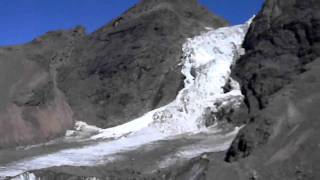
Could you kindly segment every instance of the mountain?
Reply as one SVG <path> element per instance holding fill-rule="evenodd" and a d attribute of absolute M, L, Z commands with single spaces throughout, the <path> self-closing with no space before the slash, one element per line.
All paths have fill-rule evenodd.
<path fill-rule="evenodd" d="M 172 101 L 183 86 L 183 77 L 181 73 L 180 58 L 182 54 L 181 47 L 185 40 L 198 34 L 207 27 L 214 28 L 227 25 L 225 21 L 210 13 L 194 0 L 183 1 L 179 0 L 144 0 L 112 22 L 85 38 L 74 51 L 70 64 L 59 69 L 58 82 L 60 88 L 66 95 L 75 114 L 75 119 L 104 128 L 115 126 L 138 117 L 154 109 L 167 104 Z"/>
<path fill-rule="evenodd" d="M 226 21 L 212 14 L 193 0 L 184 1 L 180 0 L 145 0 L 126 12 L 118 18 L 90 35 L 86 35 L 84 29 L 80 26 L 68 31 L 54 31 L 37 38 L 31 42 L 21 46 L 0 48 L 1 76 L 0 86 L 5 88 L 1 90 L 0 97 L 1 101 L 0 112 L 0 147 L 6 147 L 43 142 L 64 135 L 67 129 L 72 129 L 75 121 L 83 121 L 104 128 L 121 124 L 140 116 L 145 113 L 172 101 L 182 87 L 184 78 L 181 74 L 180 57 L 182 53 L 181 46 L 185 39 L 198 34 L 207 27 L 218 27 L 227 25 Z"/>
<path fill-rule="evenodd" d="M 225 180 L 308 180 L 320 178 L 319 129 L 320 123 L 317 113 L 320 101 L 320 0 L 266 0 L 260 12 L 246 24 L 228 27 L 225 21 L 204 9 L 194 0 L 144 0 L 110 23 L 88 36 L 81 26 L 69 31 L 50 32 L 25 45 L 0 49 L 0 86 L 6 88 L 0 89 L 0 145 L 4 147 L 41 142 L 61 136 L 69 129 L 62 140 L 23 149 L 12 149 L 0 151 L 0 180 L 3 175 L 13 179 L 43 179 L 47 180 L 122 179 Z"/>
<path fill-rule="evenodd" d="M 74 130 L 69 130 L 63 141 L 44 145 L 45 149 L 41 147 L 33 147 L 19 151 L 6 153 L 8 158 L 0 160 L 0 164 L 6 164 L 0 168 L 0 176 L 14 176 L 18 179 L 31 179 L 36 177 L 42 179 L 67 179 L 77 178 L 106 179 L 116 177 L 122 179 L 134 178 L 171 179 L 183 179 L 191 177 L 197 178 L 203 176 L 201 172 L 205 166 L 201 165 L 199 170 L 195 164 L 196 169 L 192 170 L 194 165 L 188 161 L 194 158 L 197 163 L 200 155 L 200 162 L 207 161 L 208 157 L 202 154 L 208 152 L 219 152 L 227 150 L 240 129 L 225 122 L 218 115 L 222 112 L 231 112 L 239 106 L 243 99 L 238 83 L 230 79 L 230 67 L 243 51 L 241 47 L 244 37 L 249 27 L 249 23 L 241 25 L 214 29 L 209 29 L 201 34 L 187 40 L 182 47 L 181 68 L 181 74 L 185 76 L 184 86 L 173 101 L 166 105 L 151 111 L 140 117 L 129 122 L 115 127 L 103 129 L 88 125 L 83 122 L 77 122 Z M 90 136 L 81 136 L 86 132 L 96 132 Z M 20 157 L 16 161 L 11 158 L 15 159 L 18 153 Z M 224 87 L 228 84 L 228 88 Z"/>

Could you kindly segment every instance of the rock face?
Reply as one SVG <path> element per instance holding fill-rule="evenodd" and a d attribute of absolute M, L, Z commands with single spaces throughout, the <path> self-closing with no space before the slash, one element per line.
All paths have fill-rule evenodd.
<path fill-rule="evenodd" d="M 85 38 L 74 51 L 70 64 L 59 69 L 59 79 L 58 83 L 60 88 L 66 95 L 74 111 L 76 120 L 85 121 L 103 128 L 114 126 L 128 121 L 138 117 L 149 111 L 161 106 L 165 105 L 174 100 L 178 92 L 183 87 L 183 77 L 181 73 L 181 68 L 179 65 L 182 53 L 181 48 L 186 39 L 200 33 L 205 30 L 205 27 L 218 27 L 226 25 L 224 21 L 210 13 L 198 4 L 196 0 L 144 0 L 134 7 L 112 22 Z"/>
<path fill-rule="evenodd" d="M 0 84 L 1 88 L 0 93 L 0 148 L 26 144 L 38 143 L 58 136 L 64 134 L 67 128 L 72 128 L 73 123 L 72 112 L 64 96 L 58 88 L 56 81 L 56 69 L 68 60 L 69 53 L 72 48 L 72 44 L 81 34 L 74 30 L 63 32 L 64 31 L 50 32 L 28 44 L 22 46 L 1 48 L 0 51 Z"/>
<path fill-rule="evenodd" d="M 246 98 L 247 115 L 239 120 L 249 124 L 242 129 L 229 151 L 226 158 L 227 161 L 233 161 L 242 158 L 249 157 L 239 161 L 254 169 L 258 169 L 259 179 L 319 179 L 320 175 L 317 165 L 320 161 L 319 144 L 319 133 L 320 119 L 318 115 L 318 109 L 320 101 L 320 77 L 319 73 L 320 61 L 320 1 L 314 0 L 307 0 L 303 1 L 295 0 L 282 1 L 278 0 L 267 0 L 262 10 L 254 20 L 244 42 L 243 46 L 246 50 L 246 54 L 237 63 L 233 71 L 233 77 L 239 81 L 242 87 L 242 91 Z"/>
<path fill-rule="evenodd" d="M 214 27 L 226 26 L 226 22 L 218 17 L 213 15 L 198 4 L 196 0 L 144 0 L 115 20 L 92 34 L 86 35 L 83 28 L 79 27 L 68 31 L 62 31 L 50 32 L 25 45 L 13 47 L 0 48 L 0 148 L 43 142 L 64 134 L 66 130 L 72 128 L 74 120 L 80 120 L 104 128 L 121 124 L 133 119 L 155 108 L 171 102 L 176 96 L 183 84 L 180 62 L 182 52 L 181 48 L 186 39 L 200 33 L 207 27 Z"/>

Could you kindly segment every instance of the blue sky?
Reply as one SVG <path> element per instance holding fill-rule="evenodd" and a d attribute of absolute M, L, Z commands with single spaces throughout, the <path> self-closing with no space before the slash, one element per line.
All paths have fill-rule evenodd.
<path fill-rule="evenodd" d="M 44 33 L 51 30 L 64 29 L 68 29 L 78 25 L 86 26 L 87 32 L 91 32 L 100 27 L 119 15 L 139 1 L 137 0 L 0 0 L 0 46 L 13 45 L 27 42 Z M 199 0 L 201 4 L 207 7 L 208 9 L 225 18 L 232 24 L 238 24 L 244 22 L 254 14 L 258 12 L 264 0 Z"/>

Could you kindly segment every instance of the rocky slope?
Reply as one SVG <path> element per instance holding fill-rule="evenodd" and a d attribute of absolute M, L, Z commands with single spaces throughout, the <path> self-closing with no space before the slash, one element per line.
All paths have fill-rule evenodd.
<path fill-rule="evenodd" d="M 73 113 L 64 95 L 58 88 L 57 84 L 56 69 L 60 67 L 63 63 L 69 59 L 73 48 L 79 38 L 83 35 L 80 28 L 68 31 L 64 31 L 50 32 L 43 36 L 38 38 L 32 42 L 22 46 L 0 48 L 0 84 L 1 88 L 0 93 L 0 148 L 28 144 L 36 143 L 50 139 L 64 134 L 66 129 L 73 127 Z"/>
<path fill-rule="evenodd" d="M 320 57 L 320 1 L 314 0 L 307 0 L 303 1 L 295 0 L 282 1 L 278 0 L 267 0 L 261 12 L 255 17 L 244 42 L 243 46 L 246 50 L 246 55 L 240 58 L 233 71 L 233 76 L 241 83 L 242 91 L 246 98 L 247 116 L 239 117 L 241 122 L 248 123 L 241 131 L 227 154 L 226 160 L 231 162 L 243 158 L 239 163 L 255 172 L 257 179 L 319 179 L 320 175 L 318 165 L 320 161 L 319 144 L 319 132 L 320 120 L 317 113 L 320 101 L 320 77 L 319 73 Z"/>
<path fill-rule="evenodd" d="M 74 30 L 50 32 L 25 45 L 1 48 L 0 53 L 1 72 L 0 86 L 5 88 L 0 89 L 0 147 L 7 147 L 42 142 L 63 135 L 67 129 L 71 129 L 75 120 L 80 120 L 103 128 L 118 125 L 133 119 L 155 108 L 171 102 L 176 96 L 183 84 L 183 78 L 181 74 L 180 57 L 182 53 L 181 47 L 186 38 L 194 36 L 209 27 L 218 27 L 226 25 L 225 21 L 211 14 L 194 0 L 183 1 L 179 0 L 144 0 L 115 20 L 92 34 L 86 35 L 83 28 L 77 26 Z"/>

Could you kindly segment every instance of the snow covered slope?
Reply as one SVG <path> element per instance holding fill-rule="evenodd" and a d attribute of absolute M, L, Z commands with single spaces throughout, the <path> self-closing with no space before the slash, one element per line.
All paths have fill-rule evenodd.
<path fill-rule="evenodd" d="M 230 67 L 238 56 L 243 52 L 241 45 L 250 23 L 246 24 L 230 27 L 216 29 L 205 32 L 198 36 L 188 40 L 183 46 L 184 55 L 181 64 L 183 67 L 182 72 L 185 76 L 185 87 L 179 93 L 176 99 L 168 105 L 152 111 L 143 116 L 128 123 L 113 128 L 105 129 L 101 129 L 87 125 L 81 122 L 77 123 L 77 131 L 89 132 L 87 134 L 97 134 L 91 137 L 91 139 L 100 140 L 96 145 L 87 146 L 79 149 L 73 149 L 63 150 L 56 153 L 37 157 L 10 164 L 4 167 L 0 167 L 0 176 L 13 176 L 34 169 L 40 169 L 54 166 L 69 165 L 75 166 L 96 165 L 102 157 L 126 150 L 129 150 L 154 141 L 171 138 L 175 136 L 189 133 L 207 132 L 207 125 L 213 125 L 217 123 L 214 117 L 209 119 L 207 114 L 214 114 L 222 108 L 226 106 L 232 106 L 236 108 L 242 101 L 242 96 L 238 84 L 234 81 L 229 79 L 230 71 Z M 228 142 L 223 141 L 221 144 L 215 144 L 217 151 L 222 151 L 229 147 L 231 142 L 238 132 L 239 128 L 235 128 L 233 132 L 229 134 Z M 228 81 L 231 81 L 231 90 L 225 94 L 223 88 Z M 118 156 L 110 157 L 110 161 L 116 160 Z M 73 134 L 70 130 L 67 135 Z M 207 147 L 202 150 L 207 152 Z"/>

